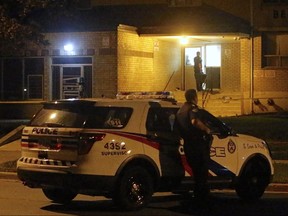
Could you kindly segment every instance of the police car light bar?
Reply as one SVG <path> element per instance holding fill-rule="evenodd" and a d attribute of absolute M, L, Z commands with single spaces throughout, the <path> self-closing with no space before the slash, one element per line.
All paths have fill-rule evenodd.
<path fill-rule="evenodd" d="M 168 91 L 153 91 L 151 92 L 121 92 L 117 94 L 116 98 L 119 99 L 153 99 L 170 100 L 174 100 L 174 97 L 172 92 Z"/>

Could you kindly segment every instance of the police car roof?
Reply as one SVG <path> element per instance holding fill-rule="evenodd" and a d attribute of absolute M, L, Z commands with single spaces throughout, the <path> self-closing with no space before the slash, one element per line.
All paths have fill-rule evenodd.
<path fill-rule="evenodd" d="M 134 104 L 157 103 L 163 105 L 177 105 L 177 101 L 174 98 L 173 94 L 170 92 L 165 91 L 159 92 L 122 92 L 117 94 L 116 98 L 84 98 L 78 99 L 80 98 L 70 99 L 65 99 L 49 102 L 44 103 L 47 104 L 62 104 L 62 105 L 66 104 L 87 106 L 100 105 L 98 104 L 106 105 L 111 104 L 115 105 L 128 106 Z"/>
<path fill-rule="evenodd" d="M 119 106 L 132 106 L 138 104 L 143 104 L 141 105 L 148 104 L 152 104 L 156 103 L 164 106 L 170 106 L 172 105 L 177 106 L 177 102 L 175 100 L 157 99 L 122 99 L 102 98 L 84 98 L 86 99 L 80 98 L 82 99 L 64 99 L 55 101 L 45 102 L 44 105 L 58 105 L 56 104 L 62 105 L 91 106 L 97 106 L 101 105 L 106 106 L 114 106 L 112 105 Z"/>

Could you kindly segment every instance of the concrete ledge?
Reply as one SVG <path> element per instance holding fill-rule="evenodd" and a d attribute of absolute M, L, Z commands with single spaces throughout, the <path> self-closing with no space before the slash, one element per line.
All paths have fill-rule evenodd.
<path fill-rule="evenodd" d="M 266 189 L 266 191 L 281 192 L 288 192 L 288 184 L 280 183 L 271 183 Z"/>
<path fill-rule="evenodd" d="M 6 179 L 15 180 L 19 180 L 20 181 L 18 178 L 17 174 L 14 172 L 0 172 L 0 179 Z"/>

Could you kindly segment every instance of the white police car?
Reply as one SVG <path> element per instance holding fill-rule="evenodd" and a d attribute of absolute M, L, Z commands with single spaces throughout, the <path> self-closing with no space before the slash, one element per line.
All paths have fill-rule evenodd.
<path fill-rule="evenodd" d="M 83 194 L 95 196 L 101 195 L 112 198 L 120 207 L 131 210 L 140 208 L 148 204 L 154 192 L 174 191 L 190 191 L 193 185 L 192 172 L 186 161 L 181 140 L 174 129 L 175 115 L 179 107 L 175 101 L 169 100 L 170 96 L 166 91 L 153 99 L 144 99 L 148 97 L 154 97 L 149 93 L 137 94 L 138 100 L 133 96 L 124 94 L 117 99 L 87 99 L 63 100 L 45 103 L 43 107 L 23 130 L 21 143 L 22 147 L 22 155 L 17 164 L 18 177 L 28 186 L 32 188 L 41 188 L 46 196 L 55 202 L 63 203 L 71 201 L 78 194 Z M 263 140 L 250 136 L 235 134 L 223 123 L 208 113 L 206 113 L 209 121 L 207 123 L 215 132 L 213 143 L 211 147 L 209 170 L 209 182 L 214 189 L 235 188 L 238 195 L 244 199 L 255 199 L 260 198 L 274 173 L 272 162 L 267 144 Z"/>

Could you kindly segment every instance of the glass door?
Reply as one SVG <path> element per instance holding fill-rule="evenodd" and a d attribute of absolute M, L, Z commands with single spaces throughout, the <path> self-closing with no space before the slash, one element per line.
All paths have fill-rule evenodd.
<path fill-rule="evenodd" d="M 221 45 L 208 45 L 204 48 L 206 48 L 206 71 L 207 77 L 206 84 L 207 84 L 206 88 L 211 90 L 216 89 L 220 89 L 220 82 L 221 76 L 220 78 L 221 64 Z"/>
<path fill-rule="evenodd" d="M 61 71 L 60 72 L 61 76 L 60 87 L 60 93 L 61 99 L 78 98 L 82 97 L 81 96 L 82 89 L 83 71 L 83 67 L 79 66 L 63 66 Z"/>
<path fill-rule="evenodd" d="M 51 92 L 52 100 L 64 99 L 75 98 L 85 98 L 92 97 L 92 82 L 93 78 L 92 57 L 56 57 L 52 58 L 51 77 Z"/>
<path fill-rule="evenodd" d="M 194 57 L 196 56 L 196 52 L 200 51 L 200 55 L 202 59 L 202 72 L 207 75 L 207 77 L 204 85 L 205 89 L 220 89 L 220 84 L 221 76 L 220 78 L 221 64 L 221 45 L 204 45 L 206 46 L 190 47 L 185 48 L 185 89 L 194 88 L 196 88 L 196 82 L 194 74 Z"/>

